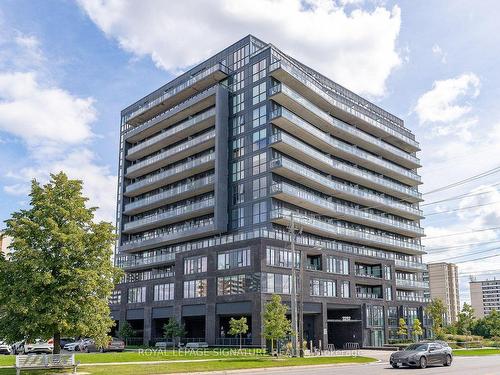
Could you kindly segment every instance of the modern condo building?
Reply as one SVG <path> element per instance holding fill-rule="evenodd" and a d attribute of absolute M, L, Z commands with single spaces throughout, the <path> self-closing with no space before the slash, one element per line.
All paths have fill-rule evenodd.
<path fill-rule="evenodd" d="M 150 343 L 161 338 L 163 325 L 170 319 L 181 321 L 186 327 L 186 341 L 206 341 L 210 345 L 229 345 L 235 342 L 228 334 L 230 317 L 247 317 L 250 329 L 244 340 L 247 345 L 264 345 L 262 316 L 266 301 L 275 293 L 280 294 L 285 304 L 290 304 L 292 259 L 290 247 L 292 221 L 297 258 L 294 265 L 303 269 L 298 291 L 302 296 L 304 338 L 317 345 L 357 342 L 364 346 L 379 346 L 395 337 L 399 318 L 404 316 L 410 328 L 415 318 L 423 322 L 426 334 L 430 335 L 430 323 L 424 313 L 426 283 L 421 278 L 426 267 L 420 259 L 423 253 L 419 186 L 421 179 L 417 173 L 419 144 L 401 120 L 290 57 L 271 44 L 247 36 L 123 110 L 121 114 L 121 129 L 117 218 L 119 239 L 114 262 L 127 272 L 110 301 L 114 320 L 131 322 L 141 342 Z"/>

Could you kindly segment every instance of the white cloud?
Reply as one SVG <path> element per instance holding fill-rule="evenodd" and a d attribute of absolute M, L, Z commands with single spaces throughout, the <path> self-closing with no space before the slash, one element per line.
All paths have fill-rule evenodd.
<path fill-rule="evenodd" d="M 50 173 L 66 172 L 70 178 L 81 179 L 84 183 L 84 194 L 89 197 L 89 205 L 100 207 L 96 214 L 96 218 L 114 222 L 115 218 L 116 192 L 116 177 L 99 159 L 90 149 L 93 138 L 92 126 L 98 117 L 93 98 L 82 98 L 60 87 L 50 79 L 50 69 L 36 36 L 27 36 L 19 32 L 2 29 L 0 34 L 9 35 L 6 39 L 0 38 L 0 47 L 2 51 L 0 58 L 0 135 L 6 134 L 18 141 L 25 158 L 16 161 L 16 169 L 10 167 L 6 161 L 0 168 L 2 173 L 3 191 L 7 194 L 15 196 L 26 196 L 29 192 L 30 180 L 34 178 L 45 184 Z"/>
<path fill-rule="evenodd" d="M 432 48 L 432 51 L 435 56 L 439 58 L 442 63 L 445 64 L 447 63 L 447 55 L 438 44 L 434 44 Z"/>
<path fill-rule="evenodd" d="M 99 28 L 109 37 L 117 40 L 123 49 L 137 56 L 150 56 L 157 66 L 173 73 L 191 66 L 246 35 L 252 33 L 266 41 L 274 44 L 288 53 L 340 83 L 357 92 L 374 96 L 384 95 L 386 81 L 393 69 L 402 64 L 396 45 L 401 23 L 400 7 L 396 6 L 390 9 L 379 6 L 370 11 L 362 9 L 356 5 L 357 1 L 348 1 L 348 8 L 355 10 L 347 11 L 343 3 L 324 0 L 305 1 L 295 0 L 275 0 L 235 1 L 225 0 L 203 1 L 188 0 L 168 3 L 158 0 L 143 2 L 139 7 L 134 1 L 121 1 L 79 0 L 80 5 Z"/>
<path fill-rule="evenodd" d="M 435 81 L 431 90 L 423 94 L 418 100 L 415 110 L 421 123 L 432 122 L 451 122 L 457 120 L 471 111 L 470 105 L 466 102 L 458 103 L 462 98 L 469 99 L 475 98 L 479 95 L 480 89 L 480 79 L 473 73 L 466 73 L 451 79 Z"/>

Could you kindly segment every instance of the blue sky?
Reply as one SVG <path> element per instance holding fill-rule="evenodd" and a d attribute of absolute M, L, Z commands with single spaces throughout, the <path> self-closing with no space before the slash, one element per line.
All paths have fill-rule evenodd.
<path fill-rule="evenodd" d="M 333 2 L 324 0 L 234 1 L 227 0 L 167 2 L 156 0 L 137 2 L 82 0 L 76 2 L 59 0 L 43 2 L 4 0 L 0 2 L 0 191 L 0 220 L 6 220 L 11 212 L 26 205 L 29 180 L 34 177 L 43 181 L 49 172 L 64 169 L 73 177 L 83 179 L 92 204 L 100 206 L 99 217 L 112 221 L 114 216 L 119 125 L 119 113 L 121 109 L 171 79 L 174 75 L 249 33 L 275 45 L 402 118 L 421 142 L 423 193 L 500 166 L 500 107 L 496 104 L 500 93 L 500 70 L 497 66 L 500 57 L 498 25 L 500 6 L 497 1 L 376 1 L 346 0 Z M 463 194 L 475 195 L 422 207 L 431 216 L 423 222 L 428 238 L 424 242 L 429 248 L 428 260 L 448 260 L 458 262 L 461 272 L 462 300 L 468 300 L 467 274 L 485 278 L 490 270 L 500 270 L 500 257 L 490 257 L 500 253 L 500 231 L 482 229 L 500 226 L 500 200 L 499 173 L 440 192 L 424 195 L 428 203 Z M 477 261 L 463 262 L 480 257 L 488 257 Z"/>

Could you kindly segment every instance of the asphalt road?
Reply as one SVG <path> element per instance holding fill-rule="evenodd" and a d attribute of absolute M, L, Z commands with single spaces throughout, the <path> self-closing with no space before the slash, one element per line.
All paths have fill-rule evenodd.
<path fill-rule="evenodd" d="M 233 371 L 219 372 L 226 375 L 234 373 L 243 374 L 274 374 L 279 375 L 283 374 L 292 375 L 373 375 L 383 374 L 398 375 L 410 374 L 417 375 L 422 374 L 471 375 L 500 375 L 500 356 L 484 356 L 482 357 L 455 357 L 452 366 L 448 367 L 438 366 L 423 369 L 405 368 L 393 369 L 388 362 L 383 362 L 360 365 L 349 365 L 301 368 L 294 369 L 290 368 L 258 370 L 231 372 Z M 210 373 L 214 375 L 220 373 Z"/>

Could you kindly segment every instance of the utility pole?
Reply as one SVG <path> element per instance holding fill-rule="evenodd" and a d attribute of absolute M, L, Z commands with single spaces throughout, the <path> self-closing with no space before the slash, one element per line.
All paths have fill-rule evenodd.
<path fill-rule="evenodd" d="M 291 267 L 291 313 L 292 335 L 292 348 L 293 356 L 297 356 L 297 343 L 298 339 L 297 318 L 297 303 L 296 280 L 296 275 L 295 264 L 296 260 L 295 247 L 295 236 L 294 217 L 292 211 L 290 214 L 290 227 L 289 227 L 292 262 Z"/>
<path fill-rule="evenodd" d="M 298 335 L 299 341 L 299 349 L 300 357 L 304 357 L 304 353 L 303 342 L 304 340 L 303 335 L 304 329 L 303 325 L 304 301 L 304 260 L 303 261 L 304 255 L 303 251 L 299 251 L 300 259 L 299 268 L 300 286 L 299 284 L 300 290 L 299 313 L 299 331 Z"/>

